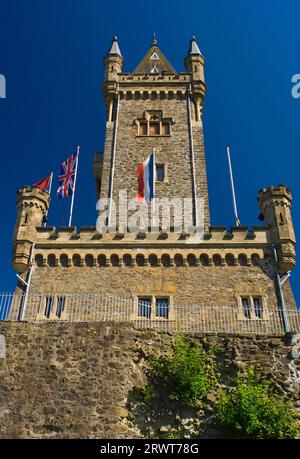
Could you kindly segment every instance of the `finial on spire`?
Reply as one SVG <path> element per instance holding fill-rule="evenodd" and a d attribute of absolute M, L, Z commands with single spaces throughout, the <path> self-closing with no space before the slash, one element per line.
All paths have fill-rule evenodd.
<path fill-rule="evenodd" d="M 157 42 L 155 31 L 153 35 L 153 39 L 151 45 L 152 46 L 157 46 L 158 43 Z"/>
<path fill-rule="evenodd" d="M 190 41 L 190 44 L 188 54 L 197 54 L 202 56 L 202 54 L 198 46 L 196 39 L 197 38 L 193 35 Z"/>
<path fill-rule="evenodd" d="M 116 54 L 122 57 L 122 55 L 119 47 L 118 40 L 117 36 L 115 35 L 112 41 L 112 45 L 110 50 L 109 53 L 110 54 Z"/>

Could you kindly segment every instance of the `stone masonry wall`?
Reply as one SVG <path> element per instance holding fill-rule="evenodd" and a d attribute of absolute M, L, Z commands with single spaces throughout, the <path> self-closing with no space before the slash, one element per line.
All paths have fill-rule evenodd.
<path fill-rule="evenodd" d="M 135 404 L 132 394 L 146 383 L 144 363 L 146 356 L 168 351 L 174 337 L 148 330 L 137 330 L 127 324 L 101 323 L 57 323 L 37 324 L 0 322 L 0 334 L 4 335 L 6 344 L 6 357 L 0 352 L 0 438 L 142 438 L 151 414 L 145 412 L 133 419 Z M 300 373 L 299 360 L 291 358 L 291 346 L 287 344 L 284 338 L 245 336 L 212 336 L 198 335 L 193 337 L 205 350 L 215 345 L 219 345 L 218 358 L 229 375 L 234 376 L 237 370 L 252 365 L 259 367 L 265 376 L 272 379 L 289 397 L 299 411 L 299 389 Z M 166 412 L 157 420 L 159 433 L 165 436 L 172 425 L 187 426 L 195 414 L 188 411 L 174 412 L 166 405 Z M 197 412 L 197 418 L 203 419 L 200 438 L 211 438 L 220 435 L 206 421 L 214 402 L 214 397 L 208 397 L 202 412 Z"/>

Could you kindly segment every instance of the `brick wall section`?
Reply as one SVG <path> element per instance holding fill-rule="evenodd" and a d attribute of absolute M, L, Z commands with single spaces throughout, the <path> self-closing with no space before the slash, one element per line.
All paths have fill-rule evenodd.
<path fill-rule="evenodd" d="M 141 387 L 145 382 L 143 356 L 148 356 L 169 350 L 173 336 L 160 334 L 149 330 L 139 331 L 126 324 L 100 323 L 79 324 L 59 323 L 35 324 L 0 322 L 0 333 L 4 335 L 6 340 L 6 358 L 0 358 L 0 438 L 142 438 L 144 422 L 139 416 L 139 423 L 130 427 L 125 421 L 130 414 L 132 389 Z M 234 375 L 238 369 L 252 364 L 261 368 L 266 377 L 272 377 L 280 388 L 289 395 L 296 408 L 299 407 L 299 360 L 289 360 L 291 346 L 287 345 L 283 338 L 238 336 L 212 336 L 198 335 L 194 338 L 206 349 L 214 345 L 219 344 L 219 359 L 229 375 Z M 209 427 L 205 428 L 205 418 L 200 438 L 210 438 L 217 435 Z M 158 420 L 162 425 L 175 423 L 175 415 L 164 417 Z M 204 412 L 211 409 L 212 399 L 204 404 Z M 178 413 L 184 418 L 190 417 L 193 413 Z"/>

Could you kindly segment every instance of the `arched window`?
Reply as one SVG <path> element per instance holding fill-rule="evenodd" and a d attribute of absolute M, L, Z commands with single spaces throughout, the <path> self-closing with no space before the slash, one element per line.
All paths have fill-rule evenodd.
<path fill-rule="evenodd" d="M 138 266 L 144 266 L 145 264 L 145 258 L 143 254 L 138 254 L 136 257 L 136 262 Z"/>
<path fill-rule="evenodd" d="M 116 266 L 115 267 L 119 266 L 119 256 L 115 254 L 112 254 L 110 258 L 110 259 L 112 266 Z"/>
<path fill-rule="evenodd" d="M 150 254 L 149 257 L 149 262 L 150 266 L 157 266 L 158 264 L 158 262 L 157 255 L 153 254 Z"/>
<path fill-rule="evenodd" d="M 215 254 L 214 256 L 213 254 L 213 264 L 216 266 L 221 266 L 222 264 L 222 260 L 220 255 L 219 254 Z"/>
<path fill-rule="evenodd" d="M 235 262 L 234 255 L 232 254 L 226 254 L 225 259 L 227 265 L 230 266 L 234 266 Z"/>
<path fill-rule="evenodd" d="M 238 259 L 240 265 L 243 266 L 247 266 L 247 256 L 244 254 L 239 254 Z"/>
<path fill-rule="evenodd" d="M 129 254 L 125 254 L 123 257 L 123 262 L 125 266 L 131 266 L 132 264 L 132 256 Z"/>
<path fill-rule="evenodd" d="M 73 264 L 73 266 L 78 267 L 82 266 L 81 265 L 81 258 L 79 254 L 74 254 L 72 258 Z"/>
<path fill-rule="evenodd" d="M 189 266 L 196 266 L 196 256 L 193 254 L 188 254 L 187 258 L 187 262 Z"/>
<path fill-rule="evenodd" d="M 182 267 L 184 263 L 183 262 L 183 256 L 180 254 L 176 254 L 174 258 L 175 265 L 178 267 Z"/>
<path fill-rule="evenodd" d="M 44 262 L 43 264 L 44 258 L 43 260 L 43 255 L 39 254 L 38 253 L 35 257 L 35 262 L 38 268 L 39 267 L 43 267 L 43 266 Z"/>
<path fill-rule="evenodd" d="M 93 255 L 89 254 L 88 253 L 85 257 L 85 265 L 88 267 L 93 267 L 94 263 L 94 259 Z"/>
<path fill-rule="evenodd" d="M 51 267 L 55 267 L 56 265 L 56 256 L 53 254 L 49 254 L 48 256 L 47 263 L 48 261 L 48 266 Z"/>
<path fill-rule="evenodd" d="M 102 254 L 98 256 L 98 265 L 101 267 L 105 267 L 107 264 L 106 260 L 106 256 Z"/>
<path fill-rule="evenodd" d="M 171 263 L 170 258 L 171 257 L 167 254 L 163 254 L 161 258 L 162 264 L 165 267 L 169 267 Z"/>
<path fill-rule="evenodd" d="M 68 267 L 69 265 L 68 256 L 65 254 L 61 254 L 60 257 L 60 263 L 62 267 Z"/>
<path fill-rule="evenodd" d="M 259 254 L 252 254 L 251 257 L 251 261 L 254 266 L 258 266 L 259 264 L 260 258 Z"/>
<path fill-rule="evenodd" d="M 209 266 L 209 258 L 207 254 L 201 254 L 200 257 L 200 262 L 202 266 Z"/>

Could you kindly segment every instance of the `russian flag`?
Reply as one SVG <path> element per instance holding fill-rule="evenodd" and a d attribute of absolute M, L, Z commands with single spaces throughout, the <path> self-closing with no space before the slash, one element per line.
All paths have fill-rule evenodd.
<path fill-rule="evenodd" d="M 137 200 L 141 202 L 150 202 L 154 197 L 155 193 L 154 176 L 155 158 L 154 153 L 151 153 L 145 161 L 139 165 L 137 172 L 138 182 L 138 189 Z"/>

